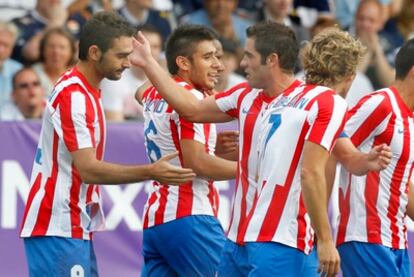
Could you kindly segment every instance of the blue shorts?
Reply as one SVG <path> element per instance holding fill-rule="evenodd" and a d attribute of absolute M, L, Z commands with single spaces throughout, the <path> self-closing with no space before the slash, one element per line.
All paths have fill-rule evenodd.
<path fill-rule="evenodd" d="M 304 266 L 303 264 L 302 273 L 299 275 L 302 276 L 310 277 L 315 276 L 320 276 L 321 274 L 317 272 L 319 266 L 319 262 L 317 254 L 317 249 L 314 247 L 311 253 L 305 257 Z"/>
<path fill-rule="evenodd" d="M 221 224 L 214 216 L 196 215 L 194 216 L 188 216 L 146 229 L 143 233 L 143 249 L 144 265 L 141 276 L 215 276 L 220 259 L 221 252 L 225 243 L 225 236 Z"/>
<path fill-rule="evenodd" d="M 239 277 L 248 276 L 249 270 L 247 255 L 247 251 L 245 246 L 236 244 L 236 243 L 230 240 L 227 240 L 222 253 L 220 263 L 218 269 L 218 276 Z"/>
<path fill-rule="evenodd" d="M 304 265 L 308 255 L 297 249 L 283 244 L 272 242 L 247 242 L 246 246 L 249 266 L 250 270 L 248 276 L 301 276 Z"/>
<path fill-rule="evenodd" d="M 341 258 L 341 269 L 343 273 L 343 276 L 398 276 L 407 277 L 411 276 L 411 269 L 409 253 L 406 249 L 393 249 L 382 245 L 360 242 L 348 242 L 340 245 L 338 248 Z"/>
<path fill-rule="evenodd" d="M 86 240 L 50 236 L 43 236 L 41 237 L 35 237 L 25 238 L 24 241 L 26 255 L 30 277 L 44 277 L 48 276 L 52 277 L 59 276 L 80 276 L 91 277 L 98 276 L 97 265 L 92 241 Z"/>

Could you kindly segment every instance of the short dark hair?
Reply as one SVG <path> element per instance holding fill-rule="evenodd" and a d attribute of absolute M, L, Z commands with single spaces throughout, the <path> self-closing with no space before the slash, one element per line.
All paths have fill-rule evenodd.
<path fill-rule="evenodd" d="M 32 71 L 36 75 L 38 80 L 40 81 L 40 79 L 38 75 L 34 70 L 32 67 L 28 66 L 24 66 L 16 72 L 14 74 L 12 78 L 12 86 L 13 90 L 15 90 L 17 89 L 17 85 L 16 83 L 18 76 L 22 74 L 23 72 L 28 71 Z"/>
<path fill-rule="evenodd" d="M 414 65 L 414 38 L 410 39 L 401 47 L 396 56 L 395 63 L 396 74 L 396 78 L 397 80 L 401 80 L 405 79 L 409 72 L 412 68 Z"/>
<path fill-rule="evenodd" d="M 65 29 L 61 27 L 57 27 L 49 29 L 48 29 L 44 35 L 43 36 L 40 42 L 40 56 L 39 58 L 41 62 L 45 62 L 45 58 L 44 53 L 47 42 L 51 36 L 51 35 L 56 34 L 58 34 L 66 38 L 69 42 L 71 50 L 71 58 L 68 63 L 67 66 L 69 66 L 75 64 L 76 60 L 75 53 L 76 55 L 76 41 L 72 34 L 68 31 Z"/>
<path fill-rule="evenodd" d="M 176 59 L 178 56 L 191 57 L 195 50 L 197 44 L 203 41 L 213 41 L 218 38 L 214 31 L 207 27 L 202 25 L 185 24 L 175 29 L 168 39 L 166 45 L 166 53 L 167 65 L 168 69 L 171 74 L 176 74 L 178 71 L 178 67 L 176 63 Z"/>
<path fill-rule="evenodd" d="M 293 71 L 295 67 L 298 57 L 299 49 L 295 34 L 293 30 L 285 25 L 269 21 L 262 21 L 251 26 L 246 29 L 247 37 L 255 39 L 255 49 L 261 54 L 261 63 L 265 64 L 267 58 L 270 54 L 275 53 L 278 55 L 281 69 L 288 71 Z"/>
<path fill-rule="evenodd" d="M 88 52 L 90 46 L 95 45 L 104 53 L 112 46 L 113 40 L 125 36 L 130 37 L 135 34 L 135 30 L 131 27 L 127 21 L 114 12 L 99 12 L 94 15 L 83 27 L 80 34 L 79 49 L 79 60 L 87 60 Z"/>

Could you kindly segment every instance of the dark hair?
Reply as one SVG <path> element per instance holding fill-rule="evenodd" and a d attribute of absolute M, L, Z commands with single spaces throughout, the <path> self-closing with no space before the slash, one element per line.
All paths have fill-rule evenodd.
<path fill-rule="evenodd" d="M 75 39 L 71 33 L 65 29 L 61 27 L 57 27 L 47 30 L 46 32 L 43 36 L 40 42 L 40 57 L 39 57 L 41 62 L 45 62 L 44 52 L 45 50 L 48 39 L 54 34 L 57 34 L 62 36 L 66 38 L 69 42 L 71 50 L 71 58 L 68 63 L 67 66 L 72 65 L 76 62 L 76 56 L 75 58 L 76 50 L 76 43 Z"/>
<path fill-rule="evenodd" d="M 396 56 L 395 63 L 396 74 L 396 78 L 397 80 L 401 80 L 405 79 L 409 72 L 412 68 L 414 65 L 414 38 L 410 39 L 401 47 Z"/>
<path fill-rule="evenodd" d="M 13 90 L 17 89 L 17 86 L 16 81 L 19 75 L 24 72 L 27 71 L 32 71 L 37 77 L 40 82 L 40 80 L 38 74 L 36 73 L 32 67 L 28 66 L 24 66 L 16 72 L 14 74 L 12 78 L 12 84 Z"/>
<path fill-rule="evenodd" d="M 267 56 L 273 53 L 278 54 L 280 66 L 283 70 L 289 71 L 293 71 L 298 58 L 299 48 L 294 31 L 290 28 L 284 25 L 275 22 L 267 21 L 262 21 L 247 28 L 246 32 L 248 37 L 255 39 L 255 49 L 261 54 L 261 63 L 265 65 Z"/>
<path fill-rule="evenodd" d="M 166 45 L 166 53 L 167 65 L 168 69 L 171 74 L 176 74 L 178 71 L 178 67 L 176 63 L 176 59 L 178 56 L 191 57 L 195 50 L 197 44 L 203 41 L 213 41 L 217 39 L 217 35 L 209 28 L 205 26 L 199 25 L 185 24 L 175 29 L 168 39 Z"/>
<path fill-rule="evenodd" d="M 88 52 L 90 46 L 95 45 L 104 53 L 111 47 L 114 39 L 119 38 L 125 36 L 130 37 L 135 34 L 135 30 L 131 27 L 127 21 L 114 12 L 99 12 L 94 15 L 83 27 L 80 34 L 79 49 L 79 60 L 87 60 Z"/>

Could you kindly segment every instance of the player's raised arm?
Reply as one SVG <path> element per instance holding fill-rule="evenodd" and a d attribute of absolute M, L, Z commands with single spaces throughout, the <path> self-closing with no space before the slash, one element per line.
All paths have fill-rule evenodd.
<path fill-rule="evenodd" d="M 158 63 L 152 56 L 149 43 L 143 35 L 139 31 L 137 38 L 133 42 L 133 53 L 129 56 L 130 60 L 133 65 L 141 67 L 151 82 L 164 99 L 185 119 L 194 122 L 226 122 L 234 119 L 219 109 L 213 96 L 210 96 L 200 101 L 185 89 L 177 84 L 163 68 Z"/>

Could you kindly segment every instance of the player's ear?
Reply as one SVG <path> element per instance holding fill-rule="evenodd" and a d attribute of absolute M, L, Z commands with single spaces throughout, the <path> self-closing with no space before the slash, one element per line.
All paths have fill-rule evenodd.
<path fill-rule="evenodd" d="M 278 54 L 274 53 L 269 54 L 266 58 L 266 64 L 268 64 L 272 66 L 279 66 L 279 58 Z"/>
<path fill-rule="evenodd" d="M 177 56 L 176 59 L 176 63 L 179 69 L 184 71 L 188 71 L 190 68 L 190 61 L 187 57 L 183 56 Z"/>
<path fill-rule="evenodd" d="M 99 61 L 101 59 L 102 53 L 102 52 L 97 45 L 91 45 L 88 50 L 88 55 L 91 60 L 95 61 Z"/>

